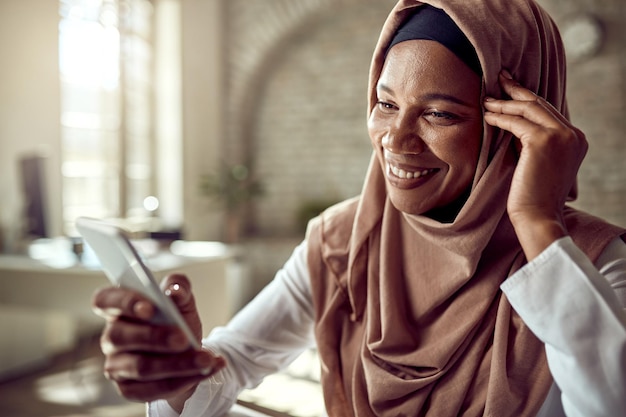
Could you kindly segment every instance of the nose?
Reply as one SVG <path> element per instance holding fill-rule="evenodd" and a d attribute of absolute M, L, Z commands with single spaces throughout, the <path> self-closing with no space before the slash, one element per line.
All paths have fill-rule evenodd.
<path fill-rule="evenodd" d="M 382 139 L 382 147 L 388 151 L 399 154 L 419 154 L 425 151 L 426 145 L 420 134 L 416 116 L 406 115 L 399 116 L 389 126 Z"/>

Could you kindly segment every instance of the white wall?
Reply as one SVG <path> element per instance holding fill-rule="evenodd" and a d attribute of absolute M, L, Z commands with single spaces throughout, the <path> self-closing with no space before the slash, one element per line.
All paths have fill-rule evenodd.
<path fill-rule="evenodd" d="M 60 169 L 60 97 L 58 63 L 58 5 L 56 1 L 46 0 L 2 0 L 0 4 L 0 194 L 0 227 L 5 238 L 0 241 L 6 246 L 6 239 L 19 233 L 22 204 L 17 162 L 21 155 L 31 153 L 45 153 L 49 158 L 47 181 L 51 189 L 49 194 L 52 223 L 51 231 L 54 235 L 60 233 L 61 222 Z"/>
<path fill-rule="evenodd" d="M 44 152 L 49 158 L 49 173 L 47 177 L 53 222 L 51 233 L 56 236 L 62 233 L 61 193 L 60 134 L 60 88 L 58 64 L 58 31 L 59 13 L 57 0 L 1 0 L 0 8 L 0 197 L 0 252 L 16 249 L 6 242 L 19 235 L 22 201 L 17 166 L 19 156 L 26 153 Z M 185 116 L 178 116 L 180 125 L 161 125 L 165 135 L 175 135 L 182 144 L 180 152 L 170 152 L 160 157 L 168 162 L 160 165 L 164 170 L 158 175 L 169 182 L 168 187 L 181 187 L 183 192 L 169 193 L 182 201 L 169 205 L 178 207 L 187 239 L 216 240 L 220 233 L 220 217 L 198 192 L 200 176 L 213 170 L 219 160 L 222 126 L 220 105 L 222 76 L 218 69 L 221 55 L 221 2 L 212 0 L 157 0 L 157 6 L 161 3 L 179 15 L 170 17 L 179 20 L 182 31 L 179 38 L 169 40 L 181 43 L 182 62 L 179 74 L 173 65 L 169 73 L 179 79 L 171 79 L 166 95 L 178 91 L 180 103 Z M 180 158 L 182 153 L 182 173 L 172 171 L 172 158 Z M 177 105 L 158 108 L 162 111 L 176 111 Z M 169 213 L 169 218 L 176 218 L 176 214 Z M 169 48 L 176 51 L 176 46 L 170 44 Z"/>
<path fill-rule="evenodd" d="M 223 76 L 220 70 L 222 57 L 222 34 L 223 10 L 222 1 L 208 0 L 180 0 L 182 5 L 183 111 L 183 151 L 184 165 L 183 174 L 185 234 L 188 240 L 218 239 L 221 231 L 221 215 L 212 210 L 209 201 L 198 193 L 201 174 L 213 172 L 219 164 L 222 146 L 224 125 L 222 111 L 225 101 L 222 91 L 223 85 Z"/>

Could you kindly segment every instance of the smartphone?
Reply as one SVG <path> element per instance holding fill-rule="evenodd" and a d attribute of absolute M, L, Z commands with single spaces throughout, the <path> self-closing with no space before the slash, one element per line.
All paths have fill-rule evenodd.
<path fill-rule="evenodd" d="M 186 323 L 173 301 L 162 292 L 152 272 L 147 268 L 139 254 L 131 242 L 128 233 L 123 229 L 115 225 L 102 220 L 85 217 L 79 217 L 76 222 L 77 229 L 84 241 L 93 251 L 98 259 L 105 274 L 113 285 L 132 289 L 138 291 L 152 301 L 156 308 L 155 316 L 152 321 L 156 324 L 170 324 L 177 325 L 184 333 L 192 346 L 197 349 L 201 347 Z"/>

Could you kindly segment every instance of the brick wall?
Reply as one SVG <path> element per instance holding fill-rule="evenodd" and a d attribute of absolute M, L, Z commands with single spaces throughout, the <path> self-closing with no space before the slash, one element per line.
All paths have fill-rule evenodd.
<path fill-rule="evenodd" d="M 372 51 L 385 18 L 395 1 L 308 1 L 305 14 L 291 2 L 264 2 L 261 8 L 259 2 L 229 2 L 231 27 L 235 28 L 231 38 L 231 45 L 239 45 L 229 58 L 236 73 L 230 73 L 228 85 L 232 93 L 228 117 L 231 122 L 230 139 L 230 158 L 244 160 L 253 165 L 254 173 L 264 182 L 265 194 L 255 205 L 253 220 L 255 233 L 266 236 L 302 234 L 299 214 L 305 206 L 340 200 L 359 194 L 371 152 L 371 147 L 366 129 L 366 96 L 367 74 Z M 249 49 L 258 57 L 254 62 L 257 73 L 244 74 L 247 70 L 237 68 L 237 62 L 242 61 L 243 49 Z M 257 16 L 258 24 L 269 21 L 283 27 L 255 33 L 252 16 Z M 274 15 L 266 9 L 272 3 L 279 11 Z M 250 39 L 254 46 L 245 44 L 241 38 Z M 260 57 L 259 50 L 265 49 L 265 55 Z M 287 17 L 296 23 L 280 20 Z"/>
<path fill-rule="evenodd" d="M 365 124 L 365 98 L 367 70 L 372 50 L 382 23 L 394 1 L 368 0 L 269 0 L 265 1 L 231 0 L 227 8 L 228 45 L 226 49 L 228 81 L 226 159 L 248 162 L 265 184 L 266 194 L 256 205 L 251 221 L 257 234 L 268 236 L 299 234 L 298 212 L 306 202 L 343 199 L 359 193 L 371 150 Z M 579 175 L 580 197 L 576 206 L 626 226 L 626 172 L 624 161 L 626 154 L 626 51 L 622 46 L 626 28 L 623 1 L 575 2 L 560 0 L 542 0 L 543 4 L 561 25 L 575 12 L 593 10 L 603 23 L 606 40 L 597 57 L 570 64 L 568 93 L 572 120 L 585 131 L 590 142 L 590 150 Z"/>
<path fill-rule="evenodd" d="M 578 13 L 587 12 L 596 16 L 603 28 L 604 41 L 597 55 L 591 58 L 572 62 L 568 68 L 568 96 L 572 121 L 585 132 L 590 146 L 589 151 L 579 173 L 579 200 L 573 205 L 626 227 L 626 47 L 626 2 L 619 0 L 607 0 L 595 2 L 570 2 L 562 0 L 546 1 L 546 6 L 554 15 L 557 22 L 561 27 L 565 27 L 570 19 Z"/>

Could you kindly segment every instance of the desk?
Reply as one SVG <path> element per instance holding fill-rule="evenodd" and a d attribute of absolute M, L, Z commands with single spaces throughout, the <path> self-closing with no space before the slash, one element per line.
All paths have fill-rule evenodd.
<path fill-rule="evenodd" d="M 62 262 L 50 263 L 23 255 L 0 255 L 0 334 L 13 336 L 0 338 L 0 358 L 4 362 L 15 360 L 24 344 L 40 343 L 41 334 L 51 330 L 49 320 L 53 319 L 58 329 L 48 333 L 57 334 L 63 342 L 53 343 L 53 350 L 65 345 L 80 336 L 96 333 L 102 328 L 103 320 L 91 311 L 91 299 L 95 289 L 109 285 L 103 272 L 95 266 L 90 266 L 76 262 L 70 265 Z M 241 307 L 247 279 L 242 273 L 234 252 L 224 245 L 214 245 L 214 253 L 196 253 L 193 257 L 160 250 L 146 258 L 146 263 L 159 280 L 173 272 L 186 274 L 190 279 L 202 321 L 205 335 L 213 327 L 225 324 Z M 20 333 L 19 338 L 14 334 L 18 329 Z"/>

